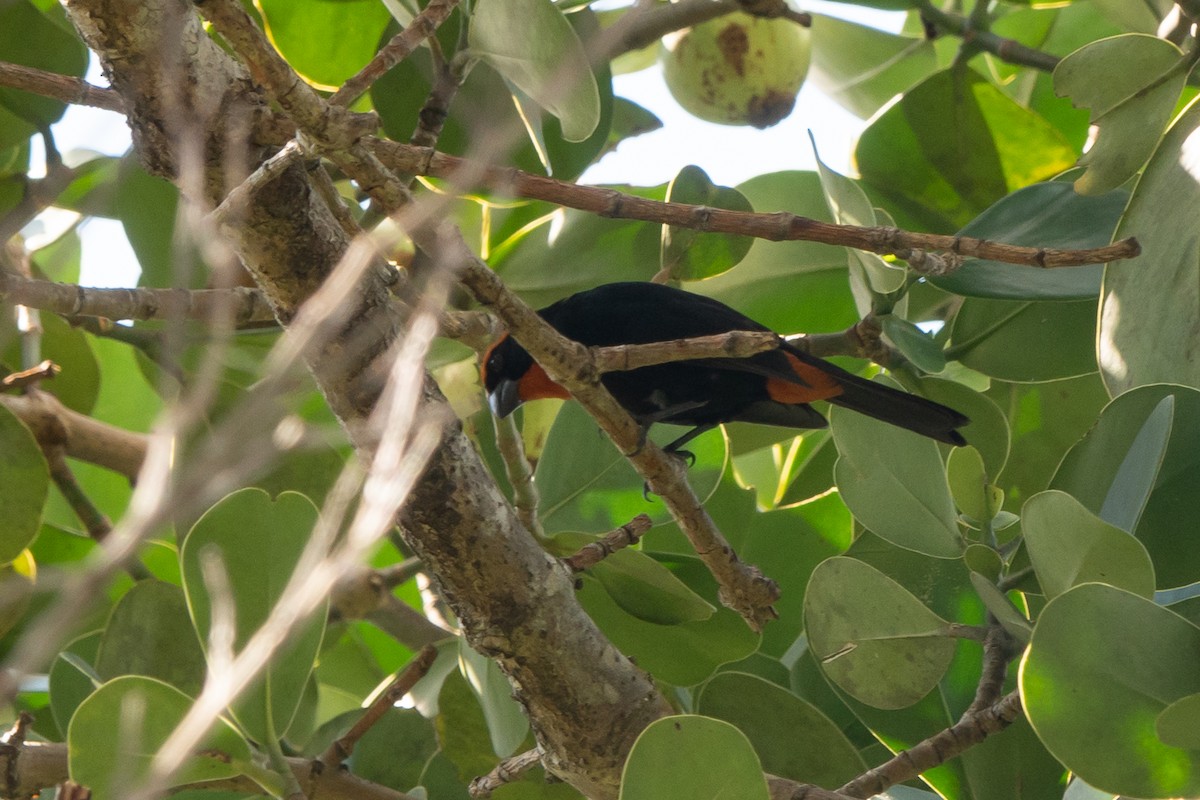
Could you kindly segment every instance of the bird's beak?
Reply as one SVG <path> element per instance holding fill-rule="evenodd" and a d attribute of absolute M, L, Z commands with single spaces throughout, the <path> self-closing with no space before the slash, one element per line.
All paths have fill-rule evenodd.
<path fill-rule="evenodd" d="M 498 418 L 505 418 L 515 410 L 522 402 L 520 395 L 518 382 L 510 379 L 503 379 L 488 396 L 489 405 L 494 415 Z"/>

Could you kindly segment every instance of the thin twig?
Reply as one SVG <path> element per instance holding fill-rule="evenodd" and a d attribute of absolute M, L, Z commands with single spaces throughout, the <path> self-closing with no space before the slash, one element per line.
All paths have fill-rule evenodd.
<path fill-rule="evenodd" d="M 1140 245 L 1131 237 L 1103 247 L 1078 250 L 1026 247 L 999 243 L 976 238 L 912 232 L 892 227 L 867 227 L 830 223 L 785 212 L 746 212 L 646 199 L 607 188 L 582 186 L 510 168 L 488 167 L 461 158 L 395 142 L 371 139 L 370 146 L 383 163 L 400 173 L 412 172 L 454 181 L 460 175 L 470 173 L 475 188 L 481 184 L 499 193 L 520 198 L 536 199 L 612 218 L 638 220 L 710 232 L 744 235 L 775 241 L 813 241 L 888 255 L 920 250 L 935 251 L 1042 268 L 1074 266 L 1132 258 L 1140 253 Z"/>
<path fill-rule="evenodd" d="M 22 389 L 38 385 L 41 381 L 53 378 L 61 372 L 61 367 L 47 358 L 37 365 L 31 368 L 11 373 L 0 379 L 0 390 Z"/>
<path fill-rule="evenodd" d="M 642 344 L 590 348 L 596 371 L 602 373 L 631 370 L 643 367 L 683 360 L 717 358 L 744 358 L 777 348 L 782 340 L 778 335 L 769 331 L 732 331 L 722 334 Z"/>
<path fill-rule="evenodd" d="M 496 444 L 504 465 L 505 471 L 513 490 L 513 504 L 524 526 L 540 538 L 544 533 L 538 514 L 540 501 L 531 466 L 524 447 L 521 432 L 517 427 L 515 417 L 511 415 L 502 419 L 495 419 Z"/>
<path fill-rule="evenodd" d="M 962 15 L 942 10 L 930 0 L 918 0 L 918 9 L 922 19 L 940 31 L 961 37 L 964 44 L 989 53 L 1008 63 L 1029 67 L 1046 72 L 1052 72 L 1060 60 L 1057 56 L 1034 49 L 1015 41 L 975 27 L 970 19 Z"/>
<path fill-rule="evenodd" d="M 215 309 L 232 307 L 234 320 L 240 324 L 274 321 L 274 316 L 263 292 L 255 288 L 237 287 L 226 289 L 164 289 L 143 287 L 133 288 L 94 288 L 34 279 L 0 271 L 0 296 L 12 303 L 59 314 L 69 319 L 80 317 L 96 317 L 116 320 L 211 319 Z"/>
<path fill-rule="evenodd" d="M 636 516 L 628 523 L 606 534 L 600 539 L 584 546 L 562 561 L 574 572 L 581 572 L 596 564 L 616 551 L 637 543 L 640 539 L 653 525 L 651 518 L 645 513 Z"/>
<path fill-rule="evenodd" d="M 332 743 L 320 758 L 326 768 L 335 768 L 342 764 L 352 753 L 358 741 L 428 672 L 437 656 L 437 649 L 431 645 L 426 645 L 383 693 L 378 696 L 346 734 Z"/>
<path fill-rule="evenodd" d="M 89 106 L 120 113 L 125 111 L 124 103 L 120 95 L 114 90 L 95 86 L 82 79 L 6 62 L 0 62 L 0 86 L 6 87 L 60 100 L 67 103 Z"/>
<path fill-rule="evenodd" d="M 506 784 L 517 780 L 521 775 L 541 763 L 542 753 L 540 748 L 534 748 L 520 754 L 504 759 L 487 775 L 473 779 L 468 788 L 470 796 L 478 800 L 485 800 L 497 789 Z"/>
<path fill-rule="evenodd" d="M 870 770 L 837 790 L 840 794 L 863 799 L 882 793 L 892 786 L 914 779 L 924 772 L 940 765 L 1012 724 L 1022 713 L 1019 691 L 1013 691 L 994 704 L 963 716 L 957 723 L 897 755 L 880 766 Z"/>
<path fill-rule="evenodd" d="M 434 34 L 458 4 L 458 0 L 432 0 L 421 12 L 417 14 L 405 29 L 392 38 L 361 71 L 347 80 L 329 100 L 330 105 L 349 106 L 388 71 L 406 58 L 420 43 Z"/>

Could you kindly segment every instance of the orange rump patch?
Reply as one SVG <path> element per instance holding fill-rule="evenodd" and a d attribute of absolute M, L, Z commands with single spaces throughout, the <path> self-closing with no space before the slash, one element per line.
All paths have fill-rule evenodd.
<path fill-rule="evenodd" d="M 803 362 L 790 353 L 785 354 L 789 361 L 792 371 L 803 383 L 797 383 L 778 378 L 768 378 L 766 386 L 768 395 L 773 401 L 789 404 L 802 404 L 837 396 L 843 392 L 843 388 L 834 377 L 815 366 Z"/>
<path fill-rule="evenodd" d="M 518 396 L 523 401 L 551 398 L 570 399 L 570 393 L 558 384 L 552 381 L 542 367 L 534 361 L 532 366 L 523 374 L 518 382 Z"/>

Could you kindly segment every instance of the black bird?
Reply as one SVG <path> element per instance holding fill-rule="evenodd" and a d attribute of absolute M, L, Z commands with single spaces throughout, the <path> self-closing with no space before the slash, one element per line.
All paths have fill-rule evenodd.
<path fill-rule="evenodd" d="M 694 427 L 664 449 L 675 452 L 692 438 L 724 422 L 741 421 L 804 429 L 824 428 L 829 423 L 809 403 L 822 399 L 948 444 L 966 444 L 958 429 L 969 423 L 968 417 L 941 404 L 867 380 L 781 341 L 780 348 L 744 358 L 704 358 L 669 363 L 604 374 L 600 380 L 620 404 L 646 429 L 656 421 Z M 718 334 L 736 330 L 753 331 L 770 330 L 718 301 L 660 284 L 628 282 L 608 284 L 564 298 L 538 313 L 562 335 L 588 346 L 642 344 Z M 568 392 L 553 381 L 516 340 L 504 333 L 487 351 L 481 374 L 493 412 L 502 419 L 526 401 L 551 397 L 568 398 Z"/>

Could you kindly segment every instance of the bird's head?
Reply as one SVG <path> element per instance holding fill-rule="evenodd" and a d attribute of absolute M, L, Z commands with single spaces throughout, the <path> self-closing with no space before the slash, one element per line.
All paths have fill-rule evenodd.
<path fill-rule="evenodd" d="M 496 417 L 505 418 L 524 402 L 551 397 L 566 398 L 570 395 L 560 386 L 551 381 L 543 369 L 517 341 L 506 333 L 489 348 L 483 357 L 482 381 L 488 397 L 489 405 Z"/>

